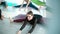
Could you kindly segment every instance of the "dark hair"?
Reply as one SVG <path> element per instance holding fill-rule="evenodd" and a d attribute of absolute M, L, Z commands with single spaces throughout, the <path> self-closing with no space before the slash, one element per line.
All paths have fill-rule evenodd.
<path fill-rule="evenodd" d="M 30 11 L 26 14 L 29 14 L 33 16 L 33 12 L 31 11 Z"/>

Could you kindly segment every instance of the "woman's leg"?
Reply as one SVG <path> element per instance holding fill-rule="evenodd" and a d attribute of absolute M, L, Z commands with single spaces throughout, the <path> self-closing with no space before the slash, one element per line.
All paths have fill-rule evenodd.
<path fill-rule="evenodd" d="M 18 8 L 22 6 L 20 5 L 18 5 L 13 7 Z"/>
<path fill-rule="evenodd" d="M 16 6 L 13 7 L 19 8 L 22 6 L 20 5 L 18 5 Z M 23 7 L 26 7 L 27 4 L 23 4 Z"/>
<path fill-rule="evenodd" d="M 36 10 L 40 10 L 38 8 L 31 3 L 30 2 L 29 7 L 31 7 L 35 9 Z"/>
<path fill-rule="evenodd" d="M 23 7 L 26 7 L 27 4 L 23 4 Z"/>
<path fill-rule="evenodd" d="M 3 2 L 0 4 L 4 6 L 3 7 L 7 8 L 5 7 L 7 7 L 6 2 Z"/>
<path fill-rule="evenodd" d="M 1 8 L 0 10 L 0 20 L 1 18 Z"/>
<path fill-rule="evenodd" d="M 2 12 L 0 8 L 0 19 L 3 20 Z"/>

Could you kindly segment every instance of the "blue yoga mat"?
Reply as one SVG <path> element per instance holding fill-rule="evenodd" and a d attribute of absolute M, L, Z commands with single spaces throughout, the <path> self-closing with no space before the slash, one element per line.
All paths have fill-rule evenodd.
<path fill-rule="evenodd" d="M 16 6 L 18 4 L 12 3 L 7 3 L 8 6 Z"/>

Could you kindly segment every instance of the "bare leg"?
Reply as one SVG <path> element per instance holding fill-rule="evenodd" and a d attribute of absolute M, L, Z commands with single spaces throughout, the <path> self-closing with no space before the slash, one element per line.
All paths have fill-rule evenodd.
<path fill-rule="evenodd" d="M 19 10 L 20 11 L 23 6 L 24 0 L 23 0 L 22 4 Z"/>
<path fill-rule="evenodd" d="M 31 0 L 25 0 L 27 3 L 26 7 L 24 11 L 26 11 L 28 9 L 29 3 L 30 5 Z"/>

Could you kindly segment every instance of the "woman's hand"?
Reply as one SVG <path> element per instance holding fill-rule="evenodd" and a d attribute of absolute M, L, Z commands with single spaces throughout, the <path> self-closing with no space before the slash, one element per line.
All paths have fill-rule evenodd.
<path fill-rule="evenodd" d="M 20 32 L 19 30 L 17 34 L 21 34 L 21 30 Z"/>
<path fill-rule="evenodd" d="M 30 34 L 32 33 L 27 33 Z"/>

